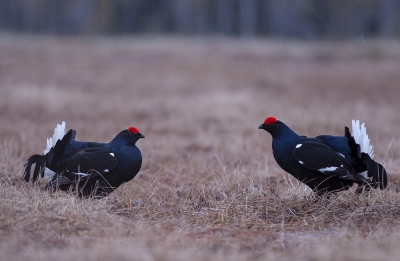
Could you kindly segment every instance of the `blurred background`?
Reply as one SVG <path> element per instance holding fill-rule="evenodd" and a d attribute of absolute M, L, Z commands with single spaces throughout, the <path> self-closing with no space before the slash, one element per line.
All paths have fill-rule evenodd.
<path fill-rule="evenodd" d="M 396 0 L 303 0 L 299 1 L 289 0 L 67 0 L 1 0 L 0 5 L 0 31 L 51 34 L 149 34 L 210 35 L 222 35 L 240 37 L 270 36 L 274 37 L 312 39 L 324 38 L 373 37 L 381 36 L 390 37 L 400 36 L 400 1 Z"/>
<path fill-rule="evenodd" d="M 282 260 L 282 254 L 288 254 L 286 260 L 398 260 L 400 231 L 400 101 L 400 0 L 0 0 L 0 123 L 0 215 L 0 256 L 6 260 L 84 260 Z M 312 137 L 323 134 L 342 135 L 353 118 L 365 123 L 376 155 L 374 159 L 385 167 L 389 175 L 389 188 L 384 192 L 356 198 L 351 192 L 311 205 L 311 191 L 295 182 L 277 165 L 272 152 L 270 134 L 257 129 L 267 116 L 276 116 L 300 134 Z M 123 185 L 105 201 L 84 201 L 27 186 L 22 178 L 23 166 L 30 155 L 43 152 L 47 139 L 61 120 L 77 132 L 77 140 L 108 142 L 120 131 L 134 124 L 147 138 L 137 143 L 143 155 L 142 169 L 135 179 Z"/>

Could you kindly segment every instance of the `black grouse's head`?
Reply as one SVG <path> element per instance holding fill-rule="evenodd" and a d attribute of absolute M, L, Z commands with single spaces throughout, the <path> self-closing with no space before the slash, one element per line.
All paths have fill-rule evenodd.
<path fill-rule="evenodd" d="M 287 127 L 285 124 L 278 120 L 274 117 L 267 117 L 264 121 L 264 123 L 259 126 L 258 129 L 263 129 L 270 133 L 272 135 L 278 134 Z"/>
<path fill-rule="evenodd" d="M 145 136 L 139 132 L 139 131 L 136 127 L 132 126 L 127 129 L 122 131 L 115 137 L 113 141 L 121 141 L 127 145 L 130 146 L 134 146 L 137 141 L 142 138 L 145 138 Z"/>

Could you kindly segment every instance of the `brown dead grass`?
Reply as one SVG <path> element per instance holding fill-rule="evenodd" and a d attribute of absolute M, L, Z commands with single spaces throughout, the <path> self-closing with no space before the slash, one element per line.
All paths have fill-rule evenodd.
<path fill-rule="evenodd" d="M 400 223 L 400 177 L 400 141 L 400 102 L 400 42 L 393 40 L 378 40 L 339 42 L 289 42 L 266 40 L 191 39 L 156 37 L 132 38 L 62 38 L 3 35 L 0 39 L 0 203 L 0 256 L 6 260 L 256 260 L 397 260 L 399 255 Z M 287 175 L 276 165 L 271 152 L 271 136 L 256 127 L 270 114 L 284 121 L 300 134 L 311 136 L 322 134 L 342 135 L 346 126 L 355 118 L 365 122 L 376 153 L 376 159 L 384 165 L 389 173 L 389 189 L 359 196 L 349 191 L 315 202 L 310 190 Z M 144 158 L 142 170 L 136 178 L 103 200 L 83 200 L 61 193 L 49 194 L 40 187 L 25 184 L 21 178 L 23 165 L 29 155 L 41 152 L 55 125 L 63 120 L 67 121 L 67 128 L 77 129 L 77 139 L 107 142 L 128 125 L 136 125 L 147 138 L 138 142 Z"/>

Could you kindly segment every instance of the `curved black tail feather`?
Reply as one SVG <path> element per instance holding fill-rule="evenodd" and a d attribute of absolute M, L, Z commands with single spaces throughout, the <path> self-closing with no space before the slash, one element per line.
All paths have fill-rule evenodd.
<path fill-rule="evenodd" d="M 382 190 L 386 188 L 387 186 L 387 173 L 384 167 L 370 158 L 368 154 L 362 153 L 362 157 L 365 161 L 367 166 L 367 173 L 369 178 L 370 176 L 371 180 L 371 185 L 375 188 L 379 187 Z"/>
<path fill-rule="evenodd" d="M 47 155 L 41 155 L 35 154 L 30 157 L 27 162 L 24 166 L 24 172 L 23 176 L 27 183 L 28 181 L 29 183 L 31 176 L 31 169 L 33 164 L 35 164 L 35 166 L 32 177 L 32 182 L 36 182 L 39 178 L 39 176 L 43 177 L 44 173 L 44 171 L 47 161 Z"/>
<path fill-rule="evenodd" d="M 372 183 L 379 184 L 379 188 L 383 190 L 384 189 L 387 187 L 387 173 L 383 166 L 380 164 L 376 162 L 371 159 L 372 162 L 371 165 L 373 164 L 375 165 L 370 168 L 368 168 L 368 175 L 371 175 L 372 179 Z M 372 172 L 371 174 L 369 173 Z"/>
<path fill-rule="evenodd" d="M 28 182 L 29 182 L 31 174 L 31 168 L 33 164 L 37 164 L 36 163 L 40 157 L 44 157 L 42 155 L 36 154 L 30 157 L 27 162 L 24 166 L 24 172 L 23 176 L 27 183 Z"/>

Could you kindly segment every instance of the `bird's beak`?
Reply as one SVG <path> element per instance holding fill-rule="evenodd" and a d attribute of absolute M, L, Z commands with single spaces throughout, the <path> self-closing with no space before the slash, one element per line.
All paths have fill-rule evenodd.
<path fill-rule="evenodd" d="M 140 133 L 138 134 L 140 134 L 139 137 L 140 138 L 145 138 L 145 136 L 144 135 Z"/>
<path fill-rule="evenodd" d="M 265 127 L 266 127 L 264 123 L 262 124 L 257 128 L 260 129 L 265 129 Z"/>

